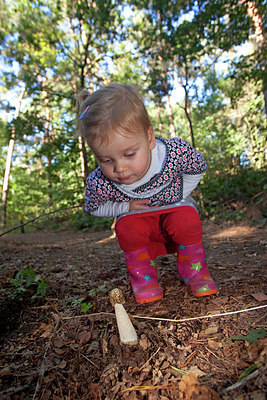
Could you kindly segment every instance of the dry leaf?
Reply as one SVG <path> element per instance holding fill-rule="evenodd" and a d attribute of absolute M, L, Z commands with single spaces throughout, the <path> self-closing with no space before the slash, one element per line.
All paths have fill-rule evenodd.
<path fill-rule="evenodd" d="M 193 366 L 191 366 L 188 371 L 189 372 L 192 374 L 196 375 L 197 376 L 203 376 L 207 374 L 201 370 L 195 365 Z"/>
<path fill-rule="evenodd" d="M 214 334 L 218 332 L 218 328 L 217 325 L 216 325 L 213 323 L 211 323 L 207 329 L 205 329 L 204 333 L 206 334 L 204 335 L 209 335 Z"/>
<path fill-rule="evenodd" d="M 258 293 L 252 294 L 250 295 L 253 297 L 258 301 L 260 302 L 262 301 L 266 301 L 267 299 L 267 295 L 264 294 L 266 293 L 259 292 Z"/>
<path fill-rule="evenodd" d="M 39 330 L 41 334 L 41 337 L 47 338 L 47 337 L 51 336 L 51 335 L 53 332 L 54 328 L 54 324 L 45 324 L 41 323 Z"/>
<path fill-rule="evenodd" d="M 208 340 L 208 347 L 213 350 L 218 350 L 219 346 L 220 347 L 219 343 L 213 340 L 209 339 Z"/>
<path fill-rule="evenodd" d="M 55 339 L 54 337 L 53 344 L 54 346 L 58 348 L 60 348 L 64 346 L 64 342 L 62 338 L 58 337 L 56 337 Z"/>
<path fill-rule="evenodd" d="M 85 330 L 81 332 L 79 336 L 79 343 L 82 345 L 86 343 L 90 340 L 91 336 L 91 333 Z"/>
<path fill-rule="evenodd" d="M 144 335 L 143 334 L 140 340 L 139 339 L 139 344 L 142 348 L 143 350 L 147 350 L 149 346 L 149 342 L 147 337 Z"/>
<path fill-rule="evenodd" d="M 57 366 L 58 368 L 63 369 L 65 368 L 67 364 L 65 360 L 62 360 Z"/>
<path fill-rule="evenodd" d="M 205 385 L 200 383 L 195 375 L 191 374 L 189 375 L 185 375 L 182 379 L 179 384 L 180 396 L 181 394 L 181 400 L 220 400 L 220 399 L 216 392 L 215 392 L 211 389 Z"/>

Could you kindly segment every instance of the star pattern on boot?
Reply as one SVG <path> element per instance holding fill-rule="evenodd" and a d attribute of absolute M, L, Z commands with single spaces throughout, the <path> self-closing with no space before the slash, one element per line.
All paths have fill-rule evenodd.
<path fill-rule="evenodd" d="M 144 278 L 144 280 L 149 281 L 151 279 L 152 279 L 150 275 L 145 275 Z"/>
<path fill-rule="evenodd" d="M 206 292 L 204 291 L 209 291 L 210 289 L 211 288 L 207 285 L 202 286 L 199 290 L 198 288 L 197 293 Z"/>
<path fill-rule="evenodd" d="M 183 255 L 179 254 L 178 257 L 178 261 L 182 263 L 186 262 L 184 261 L 189 261 L 191 259 L 190 255 Z"/>
<path fill-rule="evenodd" d="M 143 252 L 145 253 L 140 253 L 138 257 L 135 259 L 138 260 L 143 261 L 150 258 L 148 252 Z"/>
<path fill-rule="evenodd" d="M 191 270 L 196 270 L 198 272 L 201 270 L 202 266 L 200 262 L 196 263 L 192 263 Z"/>

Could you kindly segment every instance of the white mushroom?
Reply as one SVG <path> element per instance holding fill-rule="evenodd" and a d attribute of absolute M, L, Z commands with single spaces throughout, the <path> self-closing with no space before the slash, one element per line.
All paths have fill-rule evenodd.
<path fill-rule="evenodd" d="M 138 338 L 134 327 L 123 305 L 125 302 L 125 300 L 121 290 L 117 288 L 110 291 L 110 301 L 115 310 L 116 319 L 120 337 L 121 342 L 125 344 L 132 345 L 136 345 L 138 342 Z"/>

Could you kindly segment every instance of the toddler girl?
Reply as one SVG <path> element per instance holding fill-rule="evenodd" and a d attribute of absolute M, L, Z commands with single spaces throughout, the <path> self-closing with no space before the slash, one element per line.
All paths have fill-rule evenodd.
<path fill-rule="evenodd" d="M 87 178 L 85 192 L 85 210 L 96 217 L 117 217 L 116 233 L 119 244 L 124 253 L 131 284 L 137 303 L 145 303 L 162 299 L 163 293 L 158 281 L 154 261 L 157 256 L 170 253 L 177 252 L 177 268 L 181 278 L 196 296 L 204 296 L 217 293 L 218 289 L 209 272 L 202 243 L 202 226 L 194 201 L 189 195 L 199 182 L 206 167 L 206 162 L 200 153 L 184 140 L 177 138 L 170 139 L 156 138 L 147 111 L 139 94 L 131 85 L 111 84 L 100 89 L 89 95 L 87 91 L 82 91 L 79 96 L 80 105 L 79 129 L 92 151 L 99 166 Z"/>

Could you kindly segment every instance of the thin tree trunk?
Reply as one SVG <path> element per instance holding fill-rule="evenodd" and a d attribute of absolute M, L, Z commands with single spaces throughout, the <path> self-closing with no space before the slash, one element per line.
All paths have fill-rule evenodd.
<path fill-rule="evenodd" d="M 6 217 L 7 201 L 9 185 L 9 180 L 11 171 L 12 161 L 12 157 L 14 148 L 15 140 L 15 125 L 13 124 L 11 136 L 9 142 L 8 151 L 6 161 L 5 171 L 2 190 L 2 194 L 1 215 L 1 227 L 5 227 L 4 226 L 6 222 Z M 16 120 L 19 114 L 23 97 L 25 93 L 25 88 L 23 88 L 19 96 L 18 102 L 15 111 L 14 117 L 14 121 Z"/>
<path fill-rule="evenodd" d="M 79 153 L 80 157 L 81 169 L 81 175 L 83 179 L 84 183 L 85 182 L 88 175 L 88 174 L 87 155 L 84 138 L 80 136 L 78 138 Z"/>
<path fill-rule="evenodd" d="M 157 113 L 158 123 L 159 121 L 157 136 L 158 134 L 161 138 L 162 133 L 162 129 L 161 114 L 161 105 L 157 104 Z"/>
<path fill-rule="evenodd" d="M 167 109 L 170 122 L 170 137 L 173 138 L 176 136 L 174 121 L 173 113 L 170 100 L 170 96 L 168 92 L 166 96 L 167 100 Z"/>
<path fill-rule="evenodd" d="M 185 93 L 185 104 L 184 108 L 187 120 L 188 120 L 189 127 L 191 139 L 191 143 L 194 148 L 195 148 L 195 145 L 194 132 L 191 117 L 191 113 L 190 102 L 188 93 L 186 85 L 183 85 L 183 86 Z"/>
<path fill-rule="evenodd" d="M 157 55 L 162 65 L 162 71 L 163 85 L 165 89 L 166 96 L 167 110 L 170 123 L 170 137 L 173 138 L 176 136 L 175 131 L 174 118 L 170 100 L 170 96 L 169 94 L 167 81 L 168 75 L 168 71 L 165 62 L 163 62 L 163 59 L 161 55 Z M 159 22 L 160 39 L 162 36 L 162 22 L 160 10 L 159 9 L 157 13 Z M 162 44 L 160 40 L 159 44 L 161 51 L 162 49 Z"/>
<path fill-rule="evenodd" d="M 42 82 L 44 98 L 45 112 L 45 129 L 44 142 L 49 144 L 54 138 L 53 137 L 53 132 L 50 130 L 51 118 L 49 106 L 49 100 L 47 91 L 45 87 L 45 79 L 43 79 Z M 51 173 L 50 168 L 48 170 L 48 190 L 49 188 L 48 196 L 50 203 L 52 200 L 52 184 Z M 48 155 L 47 158 L 47 162 L 49 168 L 50 166 L 51 168 L 51 159 Z"/>
<path fill-rule="evenodd" d="M 263 90 L 265 109 L 265 113 L 267 117 L 267 88 L 266 65 L 266 61 L 264 55 L 265 42 L 265 38 L 263 28 L 263 22 L 254 1 L 239 0 L 246 6 L 247 10 L 247 14 L 249 15 L 253 22 L 254 26 L 255 38 L 258 46 L 259 56 L 259 65 L 263 73 L 262 76 Z"/>

